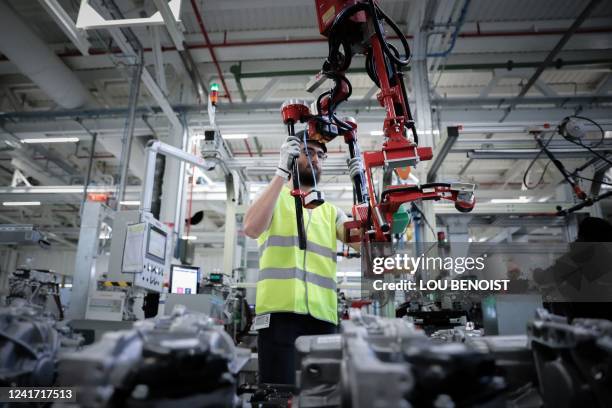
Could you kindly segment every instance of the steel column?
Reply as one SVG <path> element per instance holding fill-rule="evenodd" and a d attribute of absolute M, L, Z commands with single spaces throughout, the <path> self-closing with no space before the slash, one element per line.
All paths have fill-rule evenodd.
<path fill-rule="evenodd" d="M 134 131 L 136 112 L 140 90 L 141 79 L 144 66 L 142 49 L 138 51 L 136 67 L 133 67 L 134 70 L 131 82 L 128 106 L 129 109 L 122 140 L 122 147 L 120 161 L 120 178 L 117 195 L 117 202 L 116 209 L 120 208 L 119 202 L 123 200 L 127 181 L 130 158 L 132 144 Z"/>
<path fill-rule="evenodd" d="M 419 146 L 435 148 L 435 143 L 433 135 L 433 123 L 431 115 L 431 101 L 427 65 L 427 34 L 425 30 L 427 2 L 422 0 L 417 3 L 416 18 L 417 27 L 414 36 L 413 57 L 410 75 L 413 86 L 413 93 L 415 101 L 415 116 L 417 131 L 419 138 Z M 423 214 L 435 232 L 436 224 L 435 215 L 432 202 L 423 202 L 421 206 Z M 436 238 L 431 230 L 427 227 L 422 229 L 423 242 L 434 242 Z M 420 172 L 424 172 L 425 163 L 421 163 L 419 167 Z"/>
<path fill-rule="evenodd" d="M 83 207 L 83 212 L 75 261 L 75 266 L 72 285 L 72 291 L 70 304 L 66 315 L 68 319 L 85 319 L 86 312 L 90 289 L 95 285 L 95 279 L 96 272 L 95 267 L 98 254 L 98 246 L 100 229 L 101 223 L 106 216 L 106 210 L 102 203 L 96 202 L 86 201 Z"/>

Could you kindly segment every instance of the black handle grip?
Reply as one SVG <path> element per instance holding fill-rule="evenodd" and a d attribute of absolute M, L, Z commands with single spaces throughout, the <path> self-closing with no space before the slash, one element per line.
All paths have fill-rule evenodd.
<path fill-rule="evenodd" d="M 304 228 L 303 210 L 301 196 L 294 196 L 296 211 L 296 220 L 298 236 L 298 245 L 301 250 L 306 250 L 306 236 Z M 292 179 L 293 187 L 294 191 L 299 191 L 300 189 L 298 173 L 298 164 L 296 158 L 294 158 L 291 166 L 292 170 Z M 288 136 L 295 136 L 295 129 L 294 124 L 291 120 L 287 125 L 288 131 Z"/>

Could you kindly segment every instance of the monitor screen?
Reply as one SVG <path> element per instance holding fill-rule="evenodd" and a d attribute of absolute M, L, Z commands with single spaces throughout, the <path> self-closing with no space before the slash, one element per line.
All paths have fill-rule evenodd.
<path fill-rule="evenodd" d="M 170 279 L 170 293 L 179 294 L 197 294 L 197 289 L 199 281 L 200 272 L 200 268 L 196 267 L 177 265 L 172 265 Z"/>
<path fill-rule="evenodd" d="M 222 284 L 223 282 L 223 275 L 220 273 L 210 273 L 209 277 L 209 281 L 212 283 L 218 283 Z"/>
<path fill-rule="evenodd" d="M 166 261 L 165 260 L 166 238 L 165 232 L 160 229 L 150 225 L 148 236 L 147 245 L 147 254 L 153 257 L 162 262 Z"/>

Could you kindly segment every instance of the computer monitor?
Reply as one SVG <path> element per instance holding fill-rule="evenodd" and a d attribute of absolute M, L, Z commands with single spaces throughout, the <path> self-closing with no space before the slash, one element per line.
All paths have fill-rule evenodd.
<path fill-rule="evenodd" d="M 166 255 L 166 245 L 167 235 L 164 231 L 159 228 L 155 227 L 154 225 L 150 225 L 148 232 L 146 252 L 148 258 L 164 263 Z"/>
<path fill-rule="evenodd" d="M 170 282 L 170 293 L 179 294 L 197 294 L 200 276 L 200 268 L 196 267 L 179 265 L 171 265 Z"/>

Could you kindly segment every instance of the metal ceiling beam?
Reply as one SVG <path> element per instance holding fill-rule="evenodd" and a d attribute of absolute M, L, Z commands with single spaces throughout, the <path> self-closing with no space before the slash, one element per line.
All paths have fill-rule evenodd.
<path fill-rule="evenodd" d="M 526 160 L 535 158 L 539 153 L 541 149 L 474 149 L 466 151 L 468 158 L 492 160 L 507 159 L 519 159 Z M 592 153 L 584 149 L 549 149 L 557 158 L 574 158 L 593 157 Z M 612 153 L 612 148 L 594 148 L 593 150 L 601 154 L 608 154 Z"/>
<path fill-rule="evenodd" d="M 39 2 L 53 18 L 65 34 L 83 55 L 89 55 L 89 49 L 91 45 L 86 35 L 84 30 L 77 28 L 75 23 L 57 0 L 39 0 Z"/>
<path fill-rule="evenodd" d="M 599 82 L 595 90 L 594 94 L 598 96 L 604 95 L 608 93 L 612 90 L 612 74 L 606 74 L 603 79 Z"/>
<path fill-rule="evenodd" d="M 231 95 L 228 88 L 221 68 L 217 59 L 214 47 L 211 42 L 206 29 L 196 1 L 195 0 L 191 0 L 191 5 L 197 21 L 200 30 L 203 36 L 212 60 L 213 64 L 214 64 L 219 78 L 221 82 L 227 98 L 230 103 L 232 103 Z"/>
<path fill-rule="evenodd" d="M 270 97 L 277 90 L 283 79 L 283 77 L 275 77 L 270 79 L 258 93 L 252 98 L 252 102 L 260 102 L 264 101 Z"/>
<path fill-rule="evenodd" d="M 113 21 L 105 21 L 88 3 L 88 1 L 83 1 L 80 8 L 77 23 L 77 27 L 85 29 L 91 29 L 103 27 L 109 27 L 108 32 L 124 55 L 136 57 L 140 54 L 135 47 L 141 47 L 138 39 L 129 28 L 124 31 L 117 27 L 125 25 L 128 20 L 120 18 L 120 11 L 113 2 L 109 2 L 111 9 L 108 10 L 113 16 L 120 19 Z M 177 129 L 181 128 L 180 120 L 167 99 L 164 93 L 146 67 L 144 67 L 141 78 L 148 90 L 159 106 L 161 110 L 167 117 L 172 126 Z M 171 5 L 174 14 L 178 15 L 178 10 L 176 10 L 176 4 L 180 5 L 180 0 L 173 0 Z M 137 19 L 135 20 L 148 21 L 145 25 L 150 25 L 154 16 L 148 19 Z M 159 18 L 163 24 L 163 19 L 160 14 Z M 113 25 L 114 22 L 120 25 Z M 87 116 L 81 116 L 82 119 Z"/>
<path fill-rule="evenodd" d="M 91 0 L 82 0 L 80 6 L 76 23 L 76 27 L 87 30 L 94 29 L 102 29 L 126 27 L 129 28 L 156 25 L 164 25 L 164 18 L 159 11 L 149 17 L 135 18 L 122 18 L 118 16 L 113 16 L 114 19 L 107 20 L 95 9 L 89 4 Z M 168 7 L 176 20 L 179 19 L 181 0 L 170 0 Z"/>
<path fill-rule="evenodd" d="M 20 157 L 13 157 L 10 162 L 13 167 L 22 171 L 23 173 L 36 179 L 39 183 L 49 185 L 66 184 L 67 181 L 50 173 L 47 169 L 41 167 L 38 163 L 34 162 L 28 157 L 18 156 Z"/>
<path fill-rule="evenodd" d="M 168 3 L 167 0 L 153 0 L 162 17 L 170 37 L 175 46 L 178 51 L 184 51 L 185 49 L 184 44 L 185 40 L 183 34 L 183 30 L 181 26 L 180 20 L 177 20 L 179 16 L 175 16 Z M 180 7 L 181 1 L 179 0 L 178 3 L 178 9 L 180 12 Z"/>
<path fill-rule="evenodd" d="M 168 90 L 166 81 L 165 70 L 162 47 L 160 37 L 160 27 L 150 27 L 150 28 L 154 58 L 155 73 L 157 78 L 157 83 L 164 94 L 167 94 Z"/>
<path fill-rule="evenodd" d="M 376 85 L 372 85 L 365 94 L 362 99 L 365 100 L 371 100 L 372 98 L 380 88 Z"/>
<path fill-rule="evenodd" d="M 447 135 L 445 139 L 441 142 L 440 147 L 435 150 L 434 159 L 430 166 L 428 170 L 427 177 L 428 182 L 436 182 L 437 173 L 449 152 L 450 152 L 453 146 L 457 141 L 459 137 L 459 130 L 457 126 L 453 127 L 447 127 Z"/>
<path fill-rule="evenodd" d="M 524 97 L 531 88 L 533 86 L 544 71 L 553 61 L 557 56 L 561 50 L 566 44 L 580 26 L 588 17 L 601 1 L 602 0 L 591 0 L 587 6 L 583 10 L 573 23 L 564 34 L 557 44 L 551 51 L 522 88 L 517 97 L 519 100 Z M 509 114 L 516 105 L 515 103 L 511 103 L 507 110 L 500 120 L 501 123 L 507 118 Z"/>
<path fill-rule="evenodd" d="M 172 126 L 178 129 L 182 126 L 177 115 L 174 111 L 170 103 L 161 89 L 146 67 L 144 67 L 141 78 L 151 95 L 158 104 L 162 111 L 167 117 Z M 135 56 L 139 54 L 132 46 L 121 31 L 121 30 L 115 28 L 109 30 L 110 33 L 114 40 L 125 55 Z"/>
<path fill-rule="evenodd" d="M 497 107 L 505 103 L 519 102 L 526 105 L 552 105 L 561 104 L 565 107 L 588 104 L 607 103 L 612 102 L 612 96 L 605 95 L 600 97 L 580 96 L 571 96 L 554 98 L 536 97 L 524 98 L 520 101 L 506 98 L 451 98 L 433 99 L 431 105 L 442 108 L 454 108 L 462 111 L 470 108 L 483 107 L 489 107 L 489 111 L 497 110 Z M 69 119 L 80 118 L 124 117 L 128 113 L 128 108 L 112 108 L 110 109 L 78 109 L 70 110 L 10 112 L 0 113 L 0 122 L 8 123 L 23 120 L 30 121 L 69 118 Z M 174 119 L 178 120 L 177 113 L 193 113 L 202 114 L 202 105 L 170 105 L 158 86 L 146 68 L 143 72 L 143 81 L 149 90 L 153 91 L 155 99 L 160 103 L 161 110 L 154 107 L 137 107 L 137 114 L 164 113 L 169 117 L 174 126 Z M 234 103 L 230 105 L 224 105 L 219 108 L 218 118 L 227 113 L 259 111 L 270 111 L 277 112 L 279 108 L 279 102 L 249 102 L 245 103 Z M 377 102 L 370 100 L 357 100 L 349 101 L 342 105 L 344 110 L 349 111 L 353 109 L 366 108 L 373 110 L 381 109 Z M 494 123 L 494 121 L 486 120 L 482 121 Z M 414 99 L 408 102 L 414 104 Z"/>

